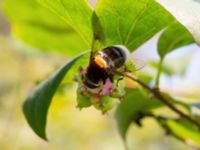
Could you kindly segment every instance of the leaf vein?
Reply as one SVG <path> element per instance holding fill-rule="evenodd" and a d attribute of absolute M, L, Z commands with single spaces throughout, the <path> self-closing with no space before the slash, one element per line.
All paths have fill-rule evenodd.
<path fill-rule="evenodd" d="M 140 13 L 136 18 L 135 20 L 134 18 L 134 21 L 128 33 L 125 41 L 125 45 L 127 45 L 130 37 L 132 33 L 135 29 L 135 27 L 141 16 L 143 15 L 147 8 L 148 4 L 150 0 L 148 0 L 146 3 L 146 4 L 143 10 L 142 9 Z"/>

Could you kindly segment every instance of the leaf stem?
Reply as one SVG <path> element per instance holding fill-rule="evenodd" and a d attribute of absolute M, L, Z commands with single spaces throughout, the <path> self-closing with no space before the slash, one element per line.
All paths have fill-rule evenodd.
<path fill-rule="evenodd" d="M 160 76 L 162 71 L 162 67 L 164 59 L 165 58 L 160 58 L 158 69 L 157 75 L 156 78 L 155 87 L 158 88 L 159 88 L 160 80 Z"/>
<path fill-rule="evenodd" d="M 119 75 L 124 76 L 136 82 L 142 86 L 144 88 L 153 94 L 157 99 L 158 100 L 165 104 L 166 105 L 172 110 L 178 114 L 183 118 L 184 118 L 196 125 L 199 129 L 200 131 L 200 123 L 195 120 L 188 115 L 184 113 L 180 110 L 177 108 L 172 104 L 170 102 L 167 98 L 163 96 L 161 92 L 160 92 L 158 88 L 152 88 L 150 87 L 146 84 L 140 80 L 136 77 L 131 74 L 126 72 L 122 73 L 117 71 L 112 71 L 115 73 Z"/>

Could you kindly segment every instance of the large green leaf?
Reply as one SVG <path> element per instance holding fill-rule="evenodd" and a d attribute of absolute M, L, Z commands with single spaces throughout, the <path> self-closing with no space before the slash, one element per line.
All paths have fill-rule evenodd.
<path fill-rule="evenodd" d="M 47 117 L 48 110 L 53 97 L 58 87 L 65 76 L 70 69 L 73 65 L 81 56 L 85 54 L 84 52 L 63 66 L 55 73 L 36 87 L 34 91 L 32 93 L 26 100 L 23 106 L 23 108 L 24 114 L 28 122 L 31 127 L 35 132 L 37 135 L 44 139 L 47 139 L 45 130 Z"/>
<path fill-rule="evenodd" d="M 19 1 L 13 0 L 5 0 L 3 3 L 3 8 L 5 13 L 9 19 L 10 21 L 15 23 L 20 24 L 24 22 L 31 23 L 46 25 L 48 27 L 57 27 L 62 29 L 65 28 L 65 23 L 55 15 L 51 13 L 51 11 L 40 5 L 37 1 L 38 0 L 17 0 Z"/>
<path fill-rule="evenodd" d="M 62 53 L 67 55 L 68 56 L 74 56 L 82 52 L 88 48 L 84 43 L 78 34 L 76 33 L 70 28 L 66 26 L 65 29 L 58 29 L 57 31 L 49 30 L 48 27 L 45 27 L 41 25 L 27 24 L 15 24 L 13 28 L 13 29 L 15 36 L 21 39 L 25 42 L 34 47 L 42 49 L 43 51 L 52 52 Z"/>
<path fill-rule="evenodd" d="M 160 103 L 160 102 L 154 99 L 151 99 L 145 95 L 142 94 L 141 91 L 139 91 L 132 89 L 127 89 L 125 98 L 122 102 L 118 107 L 116 111 L 116 116 L 118 128 L 120 133 L 123 138 L 125 138 L 127 130 L 129 126 L 133 121 L 137 119 L 138 115 L 142 112 L 143 113 L 150 111 L 150 110 L 164 105 Z"/>
<path fill-rule="evenodd" d="M 168 0 L 155 0 L 158 2 L 162 5 L 181 23 L 188 29 L 193 36 L 196 42 L 200 45 L 200 8 L 200 1 L 198 0 L 172 0 L 174 1 Z"/>
<path fill-rule="evenodd" d="M 158 42 L 158 52 L 162 60 L 164 58 L 166 54 L 167 54 L 173 50 L 182 46 L 184 46 L 190 44 L 194 42 L 193 38 L 189 31 L 183 26 L 180 23 L 176 22 L 175 23 L 168 27 L 161 35 Z"/>
<path fill-rule="evenodd" d="M 134 50 L 153 36 L 159 31 L 170 24 L 174 20 L 172 16 L 162 7 L 153 0 L 114 0 L 116 1 L 110 0 L 99 0 L 96 6 L 95 11 L 97 16 L 98 16 L 105 34 L 106 45 L 121 44 L 125 45 L 132 51 Z"/>
<path fill-rule="evenodd" d="M 48 51 L 52 51 L 61 52 L 73 56 L 88 48 L 81 37 L 70 27 L 66 23 L 53 13 L 46 8 L 42 6 L 35 0 L 5 0 L 3 4 L 4 11 L 6 15 L 11 23 L 14 35 L 18 38 L 30 45 L 37 48 Z"/>
<path fill-rule="evenodd" d="M 93 37 L 92 30 L 92 25 L 91 21 L 92 17 L 92 10 L 88 4 L 85 0 L 39 0 L 40 2 L 40 3 L 49 8 L 59 16 L 67 23 L 74 28 L 76 32 L 78 32 L 83 39 L 84 39 L 88 46 L 90 46 L 92 41 L 92 35 Z"/>

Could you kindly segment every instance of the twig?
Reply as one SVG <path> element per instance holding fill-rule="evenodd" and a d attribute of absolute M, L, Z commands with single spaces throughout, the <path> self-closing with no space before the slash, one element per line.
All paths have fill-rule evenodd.
<path fill-rule="evenodd" d="M 199 129 L 200 131 L 200 126 L 199 122 L 198 122 L 189 116 L 178 109 L 172 104 L 171 105 L 170 101 L 165 98 L 161 93 L 158 88 L 152 88 L 150 87 L 146 84 L 140 80 L 136 77 L 131 74 L 126 72 L 122 73 L 117 71 L 113 71 L 114 73 L 119 75 L 124 76 L 136 82 L 142 86 L 144 88 L 150 92 L 159 100 L 166 105 L 172 110 L 181 116 L 181 117 L 186 119 L 196 125 Z"/>

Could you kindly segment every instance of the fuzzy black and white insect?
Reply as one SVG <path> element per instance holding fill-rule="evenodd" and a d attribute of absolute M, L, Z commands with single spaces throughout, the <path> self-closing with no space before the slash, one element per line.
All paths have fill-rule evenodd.
<path fill-rule="evenodd" d="M 107 47 L 101 50 L 97 53 L 92 55 L 90 61 L 90 62 L 86 69 L 83 69 L 82 72 L 82 80 L 84 87 L 88 91 L 94 94 L 98 94 L 101 93 L 101 95 L 107 95 L 112 92 L 113 88 L 113 77 L 114 75 L 112 70 L 116 70 L 123 66 L 126 62 L 129 56 L 129 52 L 127 48 L 125 46 L 119 45 L 115 45 L 113 46 Z"/>

